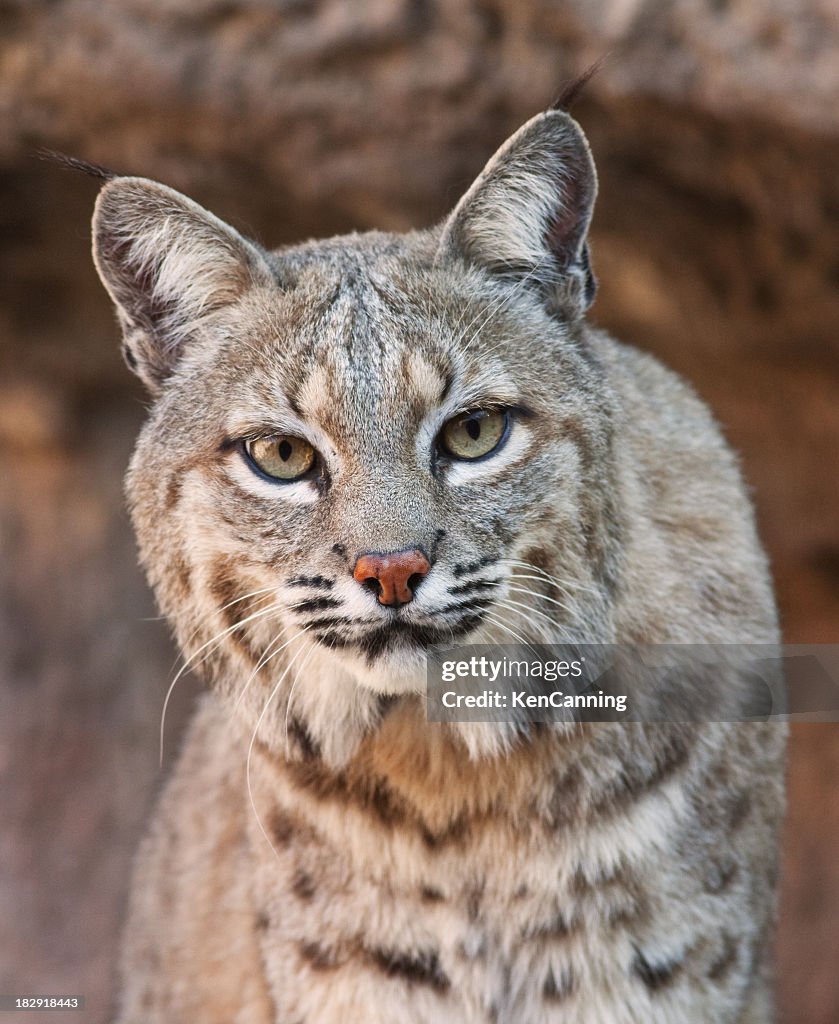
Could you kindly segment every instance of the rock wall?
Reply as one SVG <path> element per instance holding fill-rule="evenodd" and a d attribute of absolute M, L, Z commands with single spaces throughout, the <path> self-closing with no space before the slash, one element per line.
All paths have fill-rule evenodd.
<path fill-rule="evenodd" d="M 128 860 L 157 780 L 157 721 L 174 654 L 137 570 L 118 485 L 142 411 L 142 395 L 120 364 L 112 315 L 89 261 L 88 223 L 96 186 L 36 158 L 42 145 L 169 182 L 271 245 L 352 228 L 398 228 L 432 222 L 450 206 L 498 143 L 594 59 L 610 54 L 574 111 L 591 137 L 602 180 L 592 248 L 601 286 L 594 319 L 685 372 L 713 406 L 742 455 L 775 571 L 788 640 L 839 641 L 839 340 L 839 177 L 839 20 L 832 0 L 362 0 L 192 0 L 0 0 L 0 737 L 0 991 L 35 989 L 85 991 L 91 1024 L 107 1020 L 114 936 L 120 918 Z M 787 860 L 779 942 L 783 1020 L 823 1024 L 839 1019 L 839 988 L 832 953 L 839 927 L 839 817 L 830 808 L 839 770 L 839 733 L 834 726 L 799 726 L 793 738 Z M 173 717 L 173 737 L 190 701 L 188 684 Z"/>

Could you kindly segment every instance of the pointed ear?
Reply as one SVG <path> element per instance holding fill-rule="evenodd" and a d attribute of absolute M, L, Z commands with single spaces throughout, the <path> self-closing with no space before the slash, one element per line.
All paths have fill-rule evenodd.
<path fill-rule="evenodd" d="M 123 333 L 123 352 L 129 365 L 155 394 L 176 364 L 186 343 L 209 315 L 230 304 L 254 284 L 273 281 L 264 253 L 253 243 L 194 202 L 170 188 L 142 178 L 124 177 L 110 180 L 99 194 L 93 218 L 93 258 L 100 277 L 116 306 Z"/>
<path fill-rule="evenodd" d="M 577 123 L 564 111 L 550 110 L 531 119 L 499 149 L 445 223 L 440 244 L 441 252 L 454 253 L 495 273 L 515 277 L 540 291 L 547 306 L 573 316 L 583 314 L 593 301 L 596 284 L 589 265 L 587 236 L 597 190 L 596 171 L 586 138 Z"/>

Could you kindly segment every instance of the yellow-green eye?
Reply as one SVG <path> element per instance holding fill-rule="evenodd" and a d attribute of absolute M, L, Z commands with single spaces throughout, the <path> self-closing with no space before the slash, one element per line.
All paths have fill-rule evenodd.
<path fill-rule="evenodd" d="M 499 447 L 507 435 L 510 416 L 506 410 L 470 410 L 453 418 L 445 423 L 440 434 L 440 442 L 443 449 L 448 455 L 461 460 L 476 460 L 489 454 Z"/>
<path fill-rule="evenodd" d="M 273 479 L 289 482 L 304 476 L 314 465 L 316 454 L 314 448 L 304 439 L 290 435 L 278 435 L 244 441 L 244 447 L 249 459 L 259 471 Z"/>

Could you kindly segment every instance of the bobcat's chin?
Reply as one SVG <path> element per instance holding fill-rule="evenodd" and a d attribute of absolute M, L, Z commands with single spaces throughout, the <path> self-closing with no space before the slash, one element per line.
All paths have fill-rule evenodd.
<path fill-rule="evenodd" d="M 389 641 L 377 632 L 374 639 L 375 651 L 363 644 L 345 649 L 339 652 L 340 659 L 362 687 L 383 695 L 417 693 L 424 693 L 426 686 L 426 659 L 427 645 L 407 634 L 393 631 Z"/>

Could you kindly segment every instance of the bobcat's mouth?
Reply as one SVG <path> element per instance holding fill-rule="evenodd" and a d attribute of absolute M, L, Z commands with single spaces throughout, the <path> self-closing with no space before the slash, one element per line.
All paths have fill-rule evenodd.
<path fill-rule="evenodd" d="M 485 591 L 491 586 L 497 586 L 500 581 L 479 579 L 469 580 L 447 590 L 433 607 L 418 609 L 415 603 L 380 610 L 378 616 L 352 614 L 344 597 L 335 588 L 335 581 L 321 576 L 299 576 L 289 581 L 287 586 L 310 591 L 290 606 L 309 638 L 328 649 L 362 657 L 368 665 L 388 657 L 413 658 L 436 646 L 449 646 L 480 626 L 496 600 Z M 485 562 L 460 568 L 459 577 L 484 567 Z"/>
<path fill-rule="evenodd" d="M 483 618 L 483 612 L 476 612 L 467 616 L 451 626 L 422 625 L 395 618 L 391 622 L 360 633 L 345 636 L 336 631 L 314 634 L 317 641 L 327 648 L 350 650 L 363 655 L 369 665 L 384 656 L 396 653 L 421 652 L 436 646 L 448 644 L 457 638 L 470 632 L 478 626 Z"/>
<path fill-rule="evenodd" d="M 458 637 L 470 632 L 479 624 L 483 617 L 479 612 L 452 627 L 420 626 L 395 620 L 392 624 L 379 628 L 360 638 L 358 645 L 370 664 L 383 655 L 394 651 L 409 648 L 424 650 L 449 643 Z"/>

